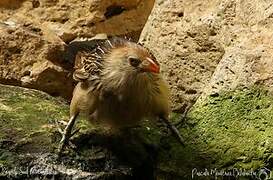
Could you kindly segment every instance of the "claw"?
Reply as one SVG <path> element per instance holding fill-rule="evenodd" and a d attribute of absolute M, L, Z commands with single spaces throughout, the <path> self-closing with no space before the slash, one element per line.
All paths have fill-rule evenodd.
<path fill-rule="evenodd" d="M 57 122 L 59 123 L 57 124 L 63 124 L 61 125 L 67 126 L 68 122 L 66 121 L 61 120 Z"/>
<path fill-rule="evenodd" d="M 62 125 L 64 121 L 55 121 L 55 126 L 56 126 L 58 131 L 60 134 L 64 134 L 64 132 L 61 127 L 60 124 L 61 123 Z M 67 124 L 67 123 L 66 122 L 66 124 Z"/>
<path fill-rule="evenodd" d="M 72 149 L 76 149 L 76 145 L 74 144 L 70 141 L 69 140 L 68 144 Z"/>
<path fill-rule="evenodd" d="M 59 127 L 57 127 L 57 129 L 60 134 L 64 134 L 63 130 Z"/>

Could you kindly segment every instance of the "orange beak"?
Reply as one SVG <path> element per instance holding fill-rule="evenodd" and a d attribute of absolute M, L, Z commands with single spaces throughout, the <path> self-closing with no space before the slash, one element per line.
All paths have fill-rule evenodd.
<path fill-rule="evenodd" d="M 144 71 L 148 72 L 159 73 L 160 71 L 160 66 L 153 61 L 153 60 L 149 58 L 148 57 L 144 63 L 143 62 L 144 66 L 143 64 L 144 68 L 143 67 Z"/>

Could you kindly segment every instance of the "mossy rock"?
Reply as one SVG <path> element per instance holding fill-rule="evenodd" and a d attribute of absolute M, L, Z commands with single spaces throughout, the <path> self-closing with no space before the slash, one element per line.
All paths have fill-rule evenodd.
<path fill-rule="evenodd" d="M 180 130 L 184 137 L 187 144 L 185 149 L 172 147 L 169 153 L 163 153 L 161 167 L 166 172 L 171 172 L 180 174 L 184 178 L 190 178 L 193 174 L 195 179 L 206 179 L 215 178 L 217 172 L 219 177 L 223 175 L 219 172 L 226 173 L 226 178 L 233 175 L 240 179 L 259 179 L 259 176 L 269 177 L 273 166 L 272 156 L 273 150 L 273 104 L 273 94 L 259 87 L 252 87 L 250 88 L 239 88 L 233 91 L 217 93 L 201 99 L 193 106 Z M 166 162 L 168 154 L 172 156 L 168 159 L 173 159 Z M 248 175 L 243 173 L 249 173 Z"/>
<path fill-rule="evenodd" d="M 154 123 L 149 121 L 145 121 L 138 127 L 130 129 L 125 129 L 118 132 L 105 132 L 103 128 L 89 123 L 83 117 L 76 121 L 76 126 L 81 128 L 80 132 L 75 135 L 70 141 L 76 146 L 74 148 L 68 147 L 62 157 L 60 162 L 56 162 L 56 154 L 61 136 L 57 128 L 57 121 L 68 121 L 69 108 L 68 103 L 60 99 L 52 97 L 45 93 L 35 90 L 12 86 L 0 85 L 0 171 L 0 178 L 5 178 L 9 177 L 17 179 L 34 179 L 38 177 L 51 178 L 66 178 L 121 179 L 152 179 L 156 177 L 157 161 L 158 152 L 161 150 L 161 140 L 171 138 L 176 145 L 175 138 L 170 137 L 168 132 L 163 133 L 165 128 L 160 128 Z"/>
<path fill-rule="evenodd" d="M 5 172 L 15 167 L 35 167 L 39 173 L 53 165 L 59 172 L 50 171 L 49 175 L 63 178 L 88 177 L 124 179 L 132 179 L 155 178 L 165 180 L 191 179 L 194 174 L 194 179 L 209 179 L 215 176 L 216 171 L 221 174 L 221 170 L 225 172 L 251 172 L 258 177 L 264 173 L 268 174 L 273 167 L 272 145 L 273 127 L 273 106 L 273 95 L 265 90 L 257 87 L 239 89 L 232 91 L 215 94 L 199 100 L 193 107 L 179 129 L 185 141 L 186 146 L 182 147 L 166 128 L 158 125 L 151 121 L 145 121 L 138 127 L 115 134 L 103 134 L 101 129 L 88 123 L 82 119 L 75 124 L 82 129 L 71 141 L 77 146 L 66 153 L 61 162 L 65 166 L 60 167 L 58 163 L 54 163 L 55 154 L 60 138 L 55 121 L 68 120 L 68 103 L 60 99 L 54 98 L 44 93 L 38 91 L 16 87 L 0 85 L 0 163 L 1 177 L 5 177 Z M 182 117 L 178 114 L 173 114 L 171 122 L 176 123 Z M 256 179 L 251 176 L 244 175 L 239 179 Z M 15 178 L 26 178 L 16 174 Z M 77 174 L 68 174 L 72 170 Z"/>
<path fill-rule="evenodd" d="M 0 85 L 0 178 L 25 179 L 34 179 L 38 177 L 44 177 L 44 179 L 61 178 L 91 178 L 95 179 L 108 178 L 119 178 L 123 179 L 129 177 L 130 168 L 115 166 L 111 169 L 106 170 L 105 165 L 108 161 L 107 157 L 107 149 L 97 146 L 68 151 L 61 160 L 61 162 L 56 161 L 57 157 L 56 153 L 58 148 L 61 135 L 58 130 L 57 121 L 68 121 L 69 109 L 68 103 L 61 99 L 52 97 L 45 93 L 35 90 L 11 86 Z M 81 127 L 81 131 L 75 136 L 76 139 L 87 134 L 87 129 L 90 133 L 95 128 L 85 120 L 81 119 L 77 123 L 77 127 Z"/>
<path fill-rule="evenodd" d="M 68 105 L 64 101 L 52 97 L 46 94 L 35 90 L 31 90 L 17 87 L 0 85 L 0 118 L 1 122 L 0 131 L 0 147 L 4 150 L 8 150 L 15 153 L 22 153 L 26 152 L 31 153 L 40 152 L 48 152 L 53 151 L 56 145 L 55 125 L 58 120 L 67 120 L 68 116 Z M 0 161 L 2 165 L 9 165 L 10 163 L 14 164 L 16 162 L 9 162 L 5 157 L 1 156 Z"/>

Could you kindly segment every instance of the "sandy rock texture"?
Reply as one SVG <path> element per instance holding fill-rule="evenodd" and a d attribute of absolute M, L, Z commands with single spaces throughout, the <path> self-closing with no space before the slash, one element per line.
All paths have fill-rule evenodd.
<path fill-rule="evenodd" d="M 35 18 L 44 25 L 48 27 L 66 42 L 68 42 L 78 36 L 91 37 L 99 33 L 105 33 L 111 35 L 130 35 L 138 37 L 148 17 L 153 6 L 154 1 L 152 0 L 145 1 L 141 0 L 125 1 L 126 0 L 119 1 L 115 0 L 81 1 L 74 0 L 64 1 L 35 0 L 30 2 L 25 3 L 21 12 L 25 14 L 26 16 Z"/>
<path fill-rule="evenodd" d="M 213 75 L 208 86 L 205 90 L 205 95 L 221 92 L 223 90 L 233 90 L 241 86 L 249 87 L 255 85 L 261 85 L 272 92 L 272 70 L 273 58 L 272 54 L 273 46 L 273 34 L 271 30 L 273 25 L 272 17 L 273 11 L 273 2 L 269 1 L 238 1 L 240 2 L 232 1 L 225 1 L 220 4 L 219 8 L 213 16 L 211 22 L 214 27 L 219 27 L 219 38 L 225 47 L 225 54 L 220 62 Z"/>
<path fill-rule="evenodd" d="M 202 93 L 206 96 L 224 90 L 231 90 L 242 85 L 249 86 L 255 84 L 262 84 L 270 87 L 272 80 L 272 26 L 273 2 L 265 0 L 259 1 L 241 0 L 237 1 L 231 0 L 180 1 L 182 0 L 168 1 L 157 0 L 154 8 L 141 36 L 141 41 L 148 47 L 152 49 L 157 56 L 160 62 L 164 64 L 163 68 L 166 77 L 171 85 L 172 95 L 172 100 L 175 110 L 183 111 L 184 101 L 189 102 L 194 100 Z"/>
<path fill-rule="evenodd" d="M 70 73 L 65 67 L 61 65 L 62 54 L 65 48 L 65 43 L 53 33 L 49 33 L 48 29 L 42 27 L 35 23 L 29 23 L 28 19 L 18 18 L 15 20 L 17 21 L 11 20 L 4 21 L 0 26 L 0 34 L 1 32 L 0 41 L 0 82 L 8 84 L 19 85 L 39 89 L 55 95 L 60 95 L 64 97 L 68 97 L 70 96 L 73 85 Z"/>
<path fill-rule="evenodd" d="M 5 0 L 0 2 L 0 81 L 1 83 L 25 86 L 45 91 L 53 95 L 60 95 L 66 98 L 71 96 L 73 88 L 73 82 L 71 76 L 72 67 L 65 61 L 64 54 L 67 49 L 67 44 L 77 37 L 92 37 L 99 33 L 104 33 L 110 35 L 125 35 L 137 40 L 144 25 L 153 6 L 154 0 L 143 1 L 143 0 L 124 1 L 108 0 L 90 1 L 86 0 L 82 1 L 70 0 L 51 1 L 47 0 Z"/>

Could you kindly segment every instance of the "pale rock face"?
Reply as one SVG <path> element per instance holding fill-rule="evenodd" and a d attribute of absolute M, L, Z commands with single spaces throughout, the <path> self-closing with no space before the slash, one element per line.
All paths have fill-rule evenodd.
<path fill-rule="evenodd" d="M 141 40 L 146 46 L 152 50 L 162 65 L 163 72 L 171 87 L 173 110 L 180 112 L 183 112 L 186 105 L 197 98 L 203 91 L 224 53 L 224 47 L 220 43 L 216 36 L 214 28 L 205 22 L 199 21 L 201 13 L 205 13 L 213 3 L 206 2 L 182 1 L 157 1 L 148 22 L 143 31 L 141 36 Z M 209 6 L 199 10 L 198 11 L 198 6 Z"/>
<path fill-rule="evenodd" d="M 273 66 L 273 35 L 272 30 L 273 23 L 272 19 L 273 9 L 273 5 L 271 1 L 240 1 L 222 2 L 221 6 L 222 8 L 217 11 L 219 18 L 217 23 L 221 25 L 219 31 L 219 38 L 225 46 L 225 54 L 216 69 L 208 85 L 204 90 L 204 97 L 210 94 L 217 93 L 224 90 L 232 90 L 240 86 L 247 87 L 255 85 L 261 85 L 271 91 L 272 91 Z M 224 17 L 230 17 L 225 20 Z"/>
<path fill-rule="evenodd" d="M 231 90 L 241 86 L 250 86 L 254 84 L 260 84 L 272 89 L 272 66 L 273 62 L 272 55 L 272 47 L 273 5 L 271 1 L 267 0 L 241 0 L 237 1 L 231 0 L 217 0 L 193 1 L 195 0 L 184 1 L 180 0 L 168 1 L 156 0 L 155 6 L 143 31 L 141 37 L 141 41 L 154 52 L 156 56 L 163 66 L 163 71 L 167 80 L 171 86 L 173 109 L 179 111 L 183 111 L 183 104 L 189 102 L 194 101 L 200 94 L 202 97 L 225 90 Z"/>
<path fill-rule="evenodd" d="M 97 34 L 102 33 L 110 35 L 126 35 L 136 40 L 138 39 L 141 31 L 153 7 L 154 0 L 147 0 L 143 1 L 137 0 L 128 1 L 108 0 L 97 0 L 93 1 L 85 0 L 81 1 L 75 0 L 0 0 L 0 83 L 19 85 L 39 89 L 54 95 L 59 95 L 67 98 L 71 97 L 74 84 L 72 77 L 72 67 L 65 61 L 64 54 L 67 43 L 78 37 L 92 37 Z"/>

